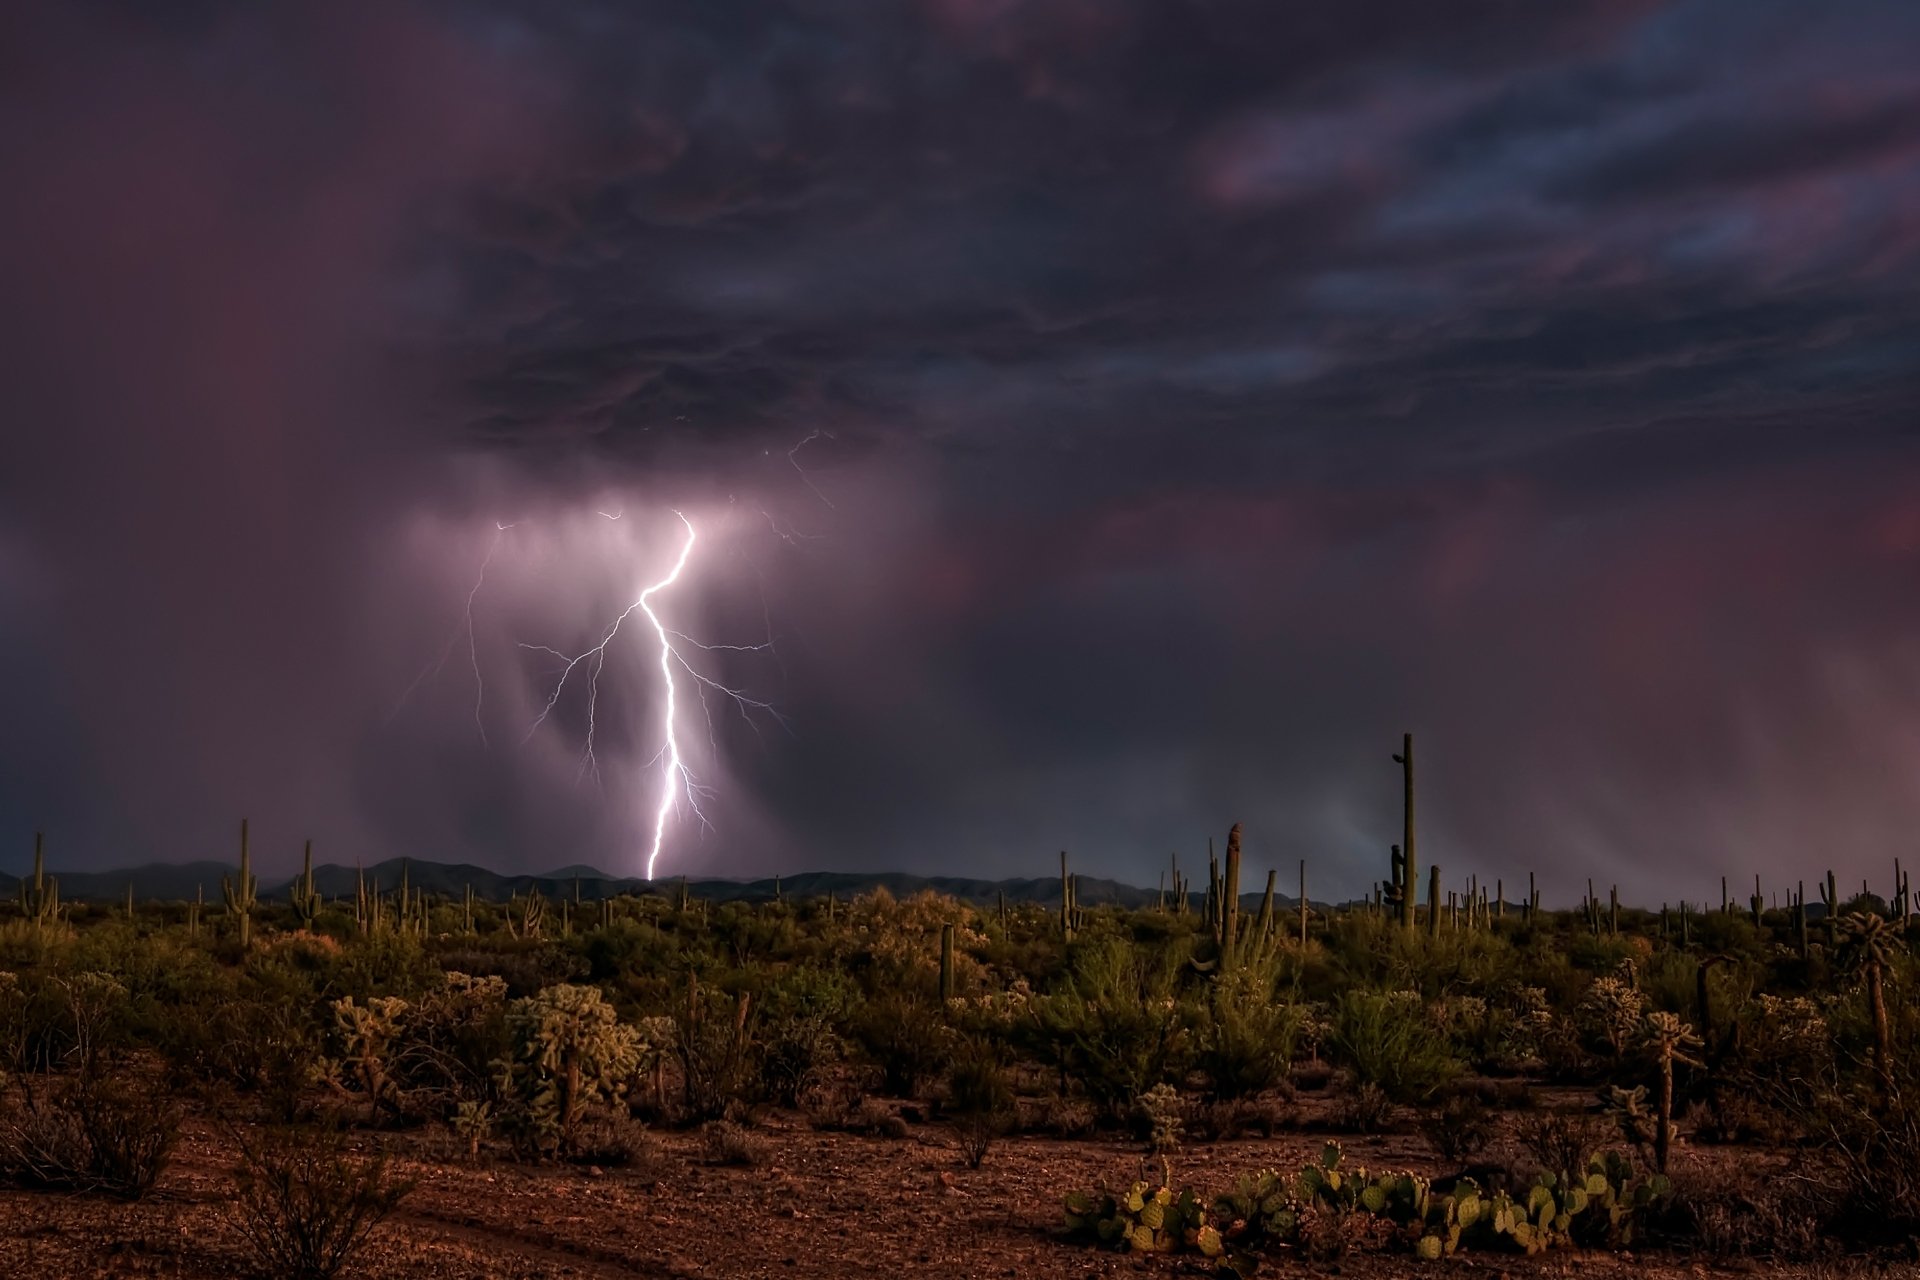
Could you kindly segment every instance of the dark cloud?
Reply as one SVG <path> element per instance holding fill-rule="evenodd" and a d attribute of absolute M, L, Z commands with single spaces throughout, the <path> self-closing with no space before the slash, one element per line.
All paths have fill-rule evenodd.
<path fill-rule="evenodd" d="M 1369 0 L 1307 12 L 1258 0 L 786 0 L 686 3 L 181 9 L 164 22 L 104 5 L 11 20 L 0 156 L 32 197 L 0 216 L 0 392 L 22 425 L 1 454 L 0 587 L 18 604 L 0 642 L 46 750 L 0 790 L 0 818 L 63 823 L 96 861 L 137 842 L 181 854 L 244 805 L 358 850 L 631 867 L 655 700 L 641 665 L 609 668 L 601 787 L 581 767 L 584 701 L 516 748 L 552 674 L 523 640 L 578 652 L 672 541 L 671 506 L 714 532 L 699 591 L 676 600 L 718 638 L 775 636 L 777 655 L 728 650 L 701 659 L 776 699 L 794 727 L 720 714 L 704 753 L 715 829 L 680 855 L 723 869 L 951 864 L 1015 873 L 1064 844 L 1101 869 L 1150 881 L 1159 857 L 1241 817 L 1275 859 L 1311 856 L 1337 888 L 1360 890 L 1395 826 L 1387 750 L 1408 727 L 1430 744 L 1430 847 L 1451 873 L 1642 876 L 1645 895 L 1700 891 L 1725 868 L 1876 865 L 1897 841 L 1904 793 L 1884 762 L 1910 750 L 1909 630 L 1920 219 L 1913 6 L 1700 0 L 1448 5 Z M 493 546 L 473 630 L 461 630 L 476 571 Z"/>

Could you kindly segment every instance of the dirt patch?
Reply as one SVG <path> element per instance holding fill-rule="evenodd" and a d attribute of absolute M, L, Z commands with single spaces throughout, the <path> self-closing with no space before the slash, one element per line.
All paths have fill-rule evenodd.
<path fill-rule="evenodd" d="M 952 1134 L 939 1124 L 913 1125 L 903 1140 L 814 1131 L 796 1116 L 779 1115 L 757 1126 L 764 1161 L 753 1167 L 714 1166 L 699 1134 L 659 1133 L 660 1158 L 637 1170 L 527 1165 L 454 1156 L 444 1134 L 365 1133 L 359 1145 L 391 1152 L 420 1187 L 376 1237 L 351 1273 L 366 1278 L 430 1277 L 463 1280 L 531 1280 L 555 1277 L 785 1277 L 806 1280 L 864 1277 L 1086 1277 L 1200 1275 L 1194 1259 L 1128 1257 L 1053 1239 L 1062 1192 L 1077 1185 L 1124 1185 L 1142 1168 L 1138 1147 L 1117 1139 L 1063 1140 L 1026 1136 L 1000 1141 L 977 1171 L 965 1168 Z M 221 1209 L 236 1152 L 204 1116 L 185 1125 L 174 1162 L 152 1196 L 132 1205 L 96 1197 L 0 1192 L 0 1277 L 164 1276 L 212 1280 L 247 1274 L 250 1261 Z M 1338 1273 L 1365 1277 L 1450 1274 L 1608 1277 L 1701 1275 L 1716 1270 L 1808 1275 L 1809 1269 L 1717 1268 L 1677 1254 L 1562 1254 L 1536 1259 L 1481 1254 L 1426 1266 L 1400 1257 L 1349 1256 Z M 1188 1145 L 1176 1160 L 1175 1177 L 1213 1192 L 1259 1166 L 1296 1167 L 1318 1154 L 1327 1134 L 1289 1132 L 1275 1137 Z M 1341 1138 L 1353 1164 L 1440 1173 L 1418 1137 L 1398 1133 Z M 1737 1149 L 1689 1148 L 1679 1156 L 1692 1172 L 1708 1176 L 1763 1157 Z"/>

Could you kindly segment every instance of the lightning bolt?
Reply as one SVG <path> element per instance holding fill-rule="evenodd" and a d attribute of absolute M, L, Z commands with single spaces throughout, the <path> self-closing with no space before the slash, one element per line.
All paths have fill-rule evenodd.
<path fill-rule="evenodd" d="M 474 720 L 482 745 L 490 745 L 483 722 L 484 679 L 478 657 L 474 621 L 475 604 L 485 580 L 486 572 L 498 549 L 502 536 L 514 525 L 496 522 L 496 531 L 481 561 L 474 581 L 466 598 L 462 620 L 449 636 L 437 659 L 426 666 L 405 689 L 385 721 L 390 725 L 405 706 L 419 685 L 440 673 L 463 633 L 465 634 L 475 686 Z"/>
<path fill-rule="evenodd" d="M 588 718 L 579 773 L 600 776 L 596 748 L 598 683 L 611 647 L 635 612 L 644 615 L 658 643 L 663 693 L 662 748 L 649 763 L 662 766 L 661 790 L 654 814 L 653 837 L 647 860 L 647 879 L 652 879 L 671 815 L 683 800 L 704 829 L 712 829 L 699 801 L 712 791 L 701 785 L 682 752 L 679 732 L 680 674 L 694 681 L 707 715 L 710 745 L 716 742 L 711 709 L 706 706 L 709 691 L 730 699 L 749 726 L 759 731 L 752 712 L 765 712 L 784 728 L 791 728 L 774 706 L 708 676 L 690 663 L 676 641 L 704 652 L 773 652 L 772 637 L 759 644 L 706 644 L 666 625 L 653 606 L 653 597 L 678 583 L 690 562 L 697 539 L 695 528 L 683 513 L 675 511 L 687 534 L 666 576 L 648 586 L 607 626 L 598 643 L 578 654 L 567 655 L 550 646 L 521 642 L 519 648 L 551 655 L 563 664 L 544 706 L 522 740 L 529 741 L 551 715 L 572 675 L 580 669 L 587 684 Z"/>
<path fill-rule="evenodd" d="M 815 429 L 786 452 L 788 460 L 809 490 L 824 504 L 830 509 L 837 509 L 832 502 L 812 481 L 808 474 L 800 464 L 796 455 L 808 444 L 823 436 L 829 439 L 835 438 L 829 433 Z"/>
<path fill-rule="evenodd" d="M 686 529 L 686 537 L 677 559 L 667 576 L 642 592 L 637 603 L 654 627 L 660 644 L 660 662 L 665 692 L 665 708 L 663 720 L 666 759 L 661 795 L 655 818 L 654 841 L 647 860 L 647 880 L 653 880 L 654 868 L 664 842 L 666 825 L 682 789 L 689 798 L 689 804 L 698 812 L 694 781 L 681 756 L 676 729 L 677 693 L 673 666 L 676 656 L 668 630 L 653 609 L 650 597 L 675 583 L 686 565 L 696 541 L 695 529 L 683 514 L 677 513 Z"/>

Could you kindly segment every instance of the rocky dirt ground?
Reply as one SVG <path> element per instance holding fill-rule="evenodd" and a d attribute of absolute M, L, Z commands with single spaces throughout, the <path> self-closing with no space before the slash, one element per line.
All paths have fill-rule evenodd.
<path fill-rule="evenodd" d="M 803 1280 L 867 1277 L 1090 1277 L 1203 1275 L 1195 1260 L 1126 1257 L 1054 1239 L 1062 1191 L 1075 1185 L 1126 1184 L 1141 1166 L 1137 1147 L 1120 1141 L 1021 1137 L 998 1142 L 979 1170 L 966 1169 L 950 1132 L 939 1124 L 912 1125 L 904 1140 L 814 1131 L 800 1117 L 775 1115 L 756 1127 L 763 1158 L 751 1168 L 712 1164 L 697 1134 L 658 1133 L 656 1155 L 634 1167 L 604 1170 L 468 1159 L 443 1137 L 425 1133 L 364 1135 L 359 1142 L 391 1151 L 419 1185 L 350 1271 L 366 1280 L 528 1280 L 564 1277 L 780 1277 Z M 172 1165 L 153 1194 L 134 1205 L 88 1196 L 0 1192 L 0 1277 L 164 1276 L 209 1280 L 250 1274 L 246 1247 L 222 1215 L 234 1147 L 206 1116 L 186 1122 Z M 1681 1255 L 1649 1251 L 1638 1255 L 1556 1254 L 1538 1260 L 1482 1255 L 1422 1266 L 1407 1258 L 1348 1255 L 1336 1273 L 1362 1277 L 1438 1276 L 1697 1276 L 1734 1271 L 1805 1275 L 1836 1273 L 1841 1267 L 1722 1267 Z M 1266 1165 L 1295 1168 L 1320 1152 L 1324 1136 L 1290 1132 L 1279 1136 L 1187 1145 L 1176 1160 L 1176 1178 L 1207 1188 L 1226 1187 L 1240 1174 Z M 1410 1134 L 1343 1139 L 1350 1163 L 1438 1172 L 1422 1143 Z M 1737 1151 L 1698 1149 L 1682 1153 L 1698 1174 L 1755 1157 Z M 1282 1263 L 1273 1274 L 1308 1269 Z"/>

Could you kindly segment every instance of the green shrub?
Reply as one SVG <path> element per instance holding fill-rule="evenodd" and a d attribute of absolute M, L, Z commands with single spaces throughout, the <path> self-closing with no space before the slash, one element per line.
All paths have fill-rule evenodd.
<path fill-rule="evenodd" d="M 1122 1120 L 1136 1098 L 1158 1084 L 1183 1076 L 1191 1061 L 1191 1040 L 1177 996 L 1179 960 L 1172 954 L 1143 952 L 1124 939 L 1109 937 L 1090 942 L 1076 954 L 1072 973 L 1062 991 L 1033 1000 L 1029 1029 L 1031 1042 L 1070 1079 L 1078 1081 L 1110 1120 Z"/>
<path fill-rule="evenodd" d="M 1349 1069 L 1359 1083 L 1378 1085 L 1394 1102 L 1405 1104 L 1423 1104 L 1460 1074 L 1461 1064 L 1452 1056 L 1445 1037 L 1435 1034 L 1425 1019 L 1420 998 L 1412 992 L 1381 993 L 1357 990 L 1344 993 L 1334 1006 L 1329 1044 L 1336 1059 Z"/>
<path fill-rule="evenodd" d="M 1274 999 L 1274 984 L 1270 974 L 1251 967 L 1218 975 L 1197 1004 L 1193 1021 L 1194 1064 L 1205 1074 L 1215 1100 L 1239 1100 L 1276 1087 L 1287 1079 L 1303 1018 L 1298 1005 Z"/>

